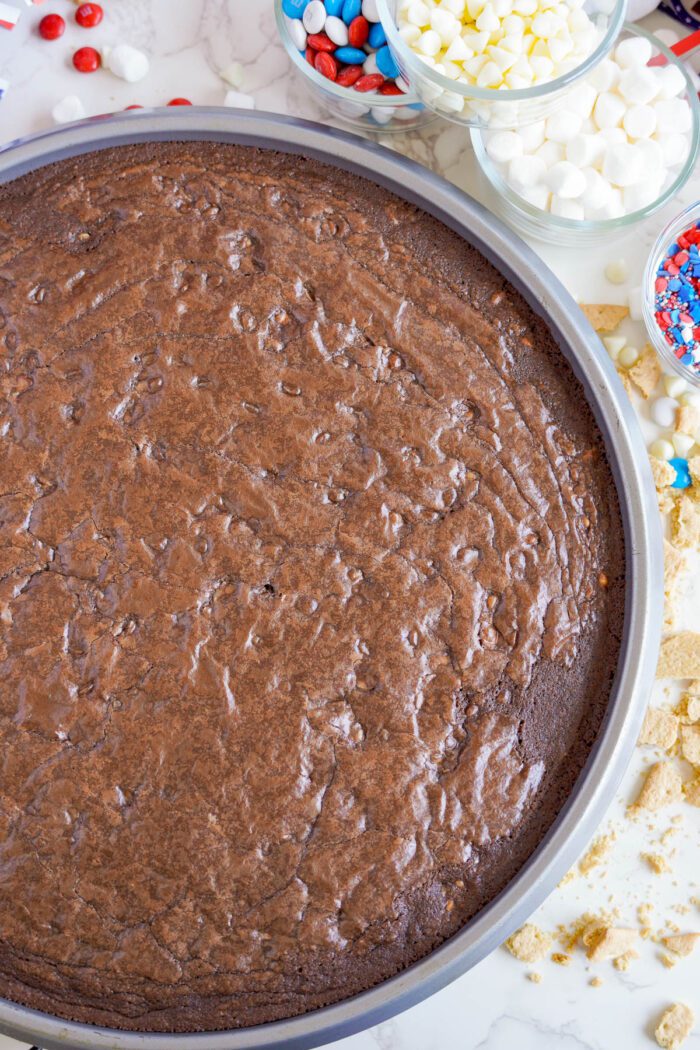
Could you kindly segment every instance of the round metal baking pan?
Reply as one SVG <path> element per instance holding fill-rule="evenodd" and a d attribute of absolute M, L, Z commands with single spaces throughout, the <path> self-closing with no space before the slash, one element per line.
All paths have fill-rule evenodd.
<path fill-rule="evenodd" d="M 625 631 L 617 674 L 606 717 L 595 746 L 569 800 L 540 846 L 503 892 L 442 946 L 403 972 L 353 998 L 301 1016 L 251 1028 L 212 1033 L 168 1034 L 129 1032 L 70 1022 L 0 999 L 0 1031 L 48 1050 L 291 1050 L 306 1050 L 355 1033 L 420 1002 L 476 964 L 513 932 L 544 899 L 583 850 L 612 799 L 633 750 L 655 670 L 660 635 L 663 598 L 663 565 L 660 521 L 647 457 L 632 407 L 602 346 L 567 291 L 534 253 L 487 210 L 436 175 L 397 154 L 350 135 L 307 122 L 268 114 L 202 108 L 165 111 L 145 111 L 88 120 L 0 148 L 0 183 L 66 157 L 113 146 L 156 140 L 214 140 L 302 154 L 353 172 L 379 184 L 430 213 L 474 245 L 505 275 L 546 322 L 581 382 L 604 437 L 621 504 L 626 541 L 627 575 Z"/>

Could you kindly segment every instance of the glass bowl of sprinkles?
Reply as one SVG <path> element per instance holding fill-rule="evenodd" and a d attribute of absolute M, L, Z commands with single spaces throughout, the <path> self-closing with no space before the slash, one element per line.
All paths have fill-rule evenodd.
<path fill-rule="evenodd" d="M 603 238 L 620 235 L 670 202 L 680 191 L 694 170 L 700 144 L 700 102 L 691 78 L 682 62 L 654 36 L 636 25 L 626 24 L 613 51 L 584 80 L 568 89 L 556 113 L 535 124 L 513 130 L 471 130 L 472 145 L 484 178 L 494 193 L 493 206 L 509 224 L 528 237 L 569 246 L 593 245 Z"/>
<path fill-rule="evenodd" d="M 513 0 L 414 0 L 376 0 L 377 9 L 401 75 L 425 104 L 441 116 L 470 127 L 516 127 L 539 121 L 557 109 L 567 88 L 591 71 L 612 48 L 624 22 L 626 0 Z"/>
<path fill-rule="evenodd" d="M 642 307 L 644 319 L 650 339 L 663 361 L 673 371 L 700 390 L 700 202 L 695 202 L 667 225 L 658 238 L 649 256 L 644 274 Z"/>
<path fill-rule="evenodd" d="M 411 130 L 434 119 L 434 115 L 409 88 L 403 79 L 386 42 L 385 34 L 372 0 L 275 0 L 274 5 L 277 27 L 282 42 L 295 68 L 315 98 L 332 118 L 365 132 L 384 133 Z"/>

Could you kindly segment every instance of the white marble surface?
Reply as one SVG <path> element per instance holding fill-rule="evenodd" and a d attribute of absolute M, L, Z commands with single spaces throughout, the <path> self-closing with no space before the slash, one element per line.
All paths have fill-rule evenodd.
<path fill-rule="evenodd" d="M 107 16 L 101 28 L 87 33 L 70 22 L 63 40 L 49 44 L 37 38 L 36 23 L 48 9 L 70 15 L 73 5 L 63 0 L 28 9 L 18 0 L 7 0 L 22 9 L 21 22 L 13 32 L 0 31 L 0 76 L 11 81 L 11 90 L 0 104 L 0 142 L 50 127 L 50 107 L 66 94 L 79 94 L 89 115 L 119 109 L 129 104 L 161 105 L 173 96 L 186 95 L 196 104 L 221 105 L 226 90 L 216 71 L 236 59 L 244 64 L 244 90 L 254 96 L 257 108 L 323 119 L 294 75 L 276 38 L 271 0 L 107 0 Z M 646 942 L 628 973 L 617 973 L 609 963 L 590 970 L 580 951 L 567 969 L 546 961 L 535 967 L 544 977 L 538 986 L 525 979 L 528 968 L 500 950 L 448 988 L 412 1010 L 369 1031 L 333 1045 L 340 1050 L 639 1050 L 655 1045 L 651 1033 L 660 1011 L 673 1001 L 684 1000 L 700 1015 L 700 952 L 668 971 L 660 964 L 656 947 Z M 696 905 L 683 917 L 670 909 L 700 893 L 700 810 L 683 807 L 684 823 L 676 839 L 672 874 L 654 876 L 641 865 L 639 854 L 653 836 L 646 825 L 632 826 L 622 815 L 638 784 L 640 771 L 650 756 L 638 752 L 609 815 L 619 834 L 609 863 L 555 891 L 535 918 L 546 929 L 571 920 L 583 912 L 618 905 L 622 924 L 635 925 L 635 905 L 646 900 L 656 904 L 659 925 L 672 918 L 685 930 L 700 930 L 700 910 Z M 659 215 L 625 239 L 590 252 L 535 245 L 550 266 L 582 301 L 624 301 L 626 289 L 607 284 L 602 271 L 607 261 L 624 257 L 630 269 L 630 284 L 638 284 L 645 253 L 664 217 Z M 464 130 L 441 122 L 412 139 L 392 139 L 391 144 L 439 171 L 468 192 L 490 203 L 479 184 Z M 71 51 L 82 44 L 127 42 L 146 49 L 153 59 L 148 79 L 132 87 L 104 72 L 82 77 L 70 68 Z M 698 579 L 686 607 L 687 626 L 696 625 L 700 614 L 700 583 Z M 678 206 L 700 195 L 700 179 L 687 187 Z M 659 832 L 667 828 L 674 811 L 666 811 L 654 824 Z M 700 1050 L 700 1021 L 685 1047 Z M 18 1050 L 20 1045 L 0 1035 L 0 1050 Z M 603 987 L 591 988 L 588 983 L 594 972 L 603 978 Z M 651 16 L 650 25 L 669 24 L 660 16 Z M 643 337 L 640 329 L 630 326 L 635 339 Z M 644 419 L 645 428 L 651 436 L 654 428 Z"/>

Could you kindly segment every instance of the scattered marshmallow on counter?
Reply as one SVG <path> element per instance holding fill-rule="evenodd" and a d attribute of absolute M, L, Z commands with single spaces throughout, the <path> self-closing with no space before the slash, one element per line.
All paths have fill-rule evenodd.
<path fill-rule="evenodd" d="M 149 73 L 150 64 L 147 55 L 132 46 L 125 44 L 120 44 L 112 48 L 103 48 L 102 55 L 104 64 L 113 74 L 131 83 L 139 82 Z"/>
<path fill-rule="evenodd" d="M 58 124 L 69 123 L 83 118 L 86 114 L 84 106 L 80 98 L 75 95 L 68 95 L 55 104 L 51 112 L 54 122 Z"/>
<path fill-rule="evenodd" d="M 522 89 L 550 81 L 576 67 L 594 50 L 599 38 L 597 29 L 583 8 L 583 0 L 436 0 L 398 0 L 397 25 L 402 39 L 425 63 L 452 80 L 481 88 L 506 89 Z"/>
<path fill-rule="evenodd" d="M 233 90 L 229 90 L 224 99 L 224 105 L 244 109 L 255 109 L 255 102 L 252 96 Z"/>
<path fill-rule="evenodd" d="M 234 61 L 223 69 L 219 71 L 219 75 L 232 89 L 240 89 L 244 80 L 244 71 L 242 63 L 238 61 Z"/>
<path fill-rule="evenodd" d="M 543 122 L 513 131 L 500 131 L 484 135 L 486 152 L 512 190 L 533 206 L 560 217 L 579 220 L 611 220 L 642 209 L 654 202 L 689 155 L 693 113 L 687 100 L 679 96 L 686 92 L 686 80 L 676 66 L 648 66 L 653 47 L 645 38 L 632 36 L 620 41 L 612 57 L 604 59 L 581 84 L 575 85 L 562 100 L 560 108 Z M 612 283 L 623 283 L 627 275 L 611 267 Z"/>

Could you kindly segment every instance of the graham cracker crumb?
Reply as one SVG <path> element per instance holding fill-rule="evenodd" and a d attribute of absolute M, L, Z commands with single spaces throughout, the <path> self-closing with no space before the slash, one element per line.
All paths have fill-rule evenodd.
<path fill-rule="evenodd" d="M 676 472 L 669 462 L 652 456 L 650 462 L 655 485 L 657 492 L 661 492 L 672 484 L 676 477 Z"/>
<path fill-rule="evenodd" d="M 679 721 L 676 715 L 662 708 L 648 708 L 646 713 L 638 741 L 639 746 L 654 746 L 666 750 L 672 748 L 676 741 L 678 735 Z"/>
<path fill-rule="evenodd" d="M 558 884 L 558 888 L 561 888 L 573 881 L 576 877 L 576 872 L 573 868 L 568 870 Z"/>
<path fill-rule="evenodd" d="M 637 915 L 640 925 L 647 927 L 651 926 L 652 912 L 653 914 L 654 906 L 650 903 L 646 902 L 639 905 L 637 909 Z"/>
<path fill-rule="evenodd" d="M 700 429 L 700 409 L 692 405 L 681 405 L 678 409 L 675 430 L 692 436 Z"/>
<path fill-rule="evenodd" d="M 647 344 L 636 362 L 628 371 L 630 378 L 645 399 L 648 399 L 658 383 L 661 376 L 661 368 L 657 354 L 652 347 Z"/>
<path fill-rule="evenodd" d="M 636 801 L 631 808 L 632 810 L 645 809 L 654 812 L 659 810 L 665 806 L 681 799 L 682 783 L 678 772 L 668 763 L 659 762 L 653 765 L 649 771 Z"/>
<path fill-rule="evenodd" d="M 657 875 L 669 872 L 672 870 L 670 865 L 665 857 L 659 853 L 643 852 L 641 855 L 642 859 L 646 862 L 652 871 Z"/>
<path fill-rule="evenodd" d="M 604 982 L 599 976 L 594 976 L 589 982 L 590 987 L 598 988 L 602 986 Z"/>
<path fill-rule="evenodd" d="M 681 752 L 683 757 L 694 766 L 700 767 L 700 725 L 695 725 L 691 724 L 681 726 Z"/>
<path fill-rule="evenodd" d="M 686 781 L 683 785 L 683 793 L 686 801 L 691 805 L 700 807 L 700 775 L 690 781 Z"/>
<path fill-rule="evenodd" d="M 677 501 L 671 515 L 671 533 L 673 542 L 680 548 L 697 548 L 700 544 L 700 503 L 686 497 Z"/>
<path fill-rule="evenodd" d="M 581 874 L 586 875 L 595 867 L 602 863 L 617 838 L 614 832 L 599 837 L 592 843 L 589 849 L 580 861 L 578 866 Z"/>
<path fill-rule="evenodd" d="M 581 309 L 591 325 L 598 333 L 611 334 L 629 314 L 628 307 L 609 304 L 581 304 Z"/>
<path fill-rule="evenodd" d="M 693 483 L 690 493 L 691 497 L 695 499 L 700 498 L 700 455 L 696 455 L 688 460 L 688 465 Z"/>
<path fill-rule="evenodd" d="M 672 969 L 676 965 L 677 959 L 676 957 L 664 952 L 665 953 L 660 953 L 659 958 L 663 966 L 668 969 Z"/>
<path fill-rule="evenodd" d="M 655 1030 L 655 1037 L 658 1045 L 666 1050 L 678 1050 L 692 1030 L 695 1020 L 692 1010 L 683 1003 L 677 1003 L 664 1011 Z"/>
<path fill-rule="evenodd" d="M 658 500 L 659 510 L 662 515 L 667 515 L 672 513 L 676 505 L 676 500 L 672 494 L 672 490 L 668 489 L 658 495 Z"/>
<path fill-rule="evenodd" d="M 532 963 L 541 960 L 550 949 L 552 941 L 551 935 L 542 930 L 534 924 L 527 923 L 506 940 L 505 946 L 515 958 L 520 961 Z"/>
<path fill-rule="evenodd" d="M 684 588 L 686 567 L 686 557 L 684 553 L 678 550 L 664 538 L 664 626 L 668 629 L 672 629 L 676 623 L 678 612 L 678 603 Z"/>
<path fill-rule="evenodd" d="M 693 951 L 696 944 L 700 939 L 700 933 L 685 933 L 683 934 L 675 934 L 664 937 L 663 942 L 665 946 L 681 957 L 688 957 Z"/>
<path fill-rule="evenodd" d="M 632 949 L 613 959 L 613 967 L 620 972 L 627 972 L 629 969 L 632 962 L 639 957 L 637 952 Z"/>
<path fill-rule="evenodd" d="M 561 952 L 554 952 L 551 956 L 551 960 L 556 964 L 562 966 L 569 966 L 572 960 L 571 956 L 565 953 Z"/>
<path fill-rule="evenodd" d="M 531 972 L 526 975 L 528 980 L 536 984 L 540 984 L 542 981 L 542 975 L 538 972 Z"/>
<path fill-rule="evenodd" d="M 585 947 L 588 959 L 593 962 L 598 962 L 610 959 L 616 959 L 629 951 L 638 938 L 637 930 L 613 927 L 598 921 L 590 924 L 584 931 L 581 938 Z"/>
<path fill-rule="evenodd" d="M 700 634 L 688 631 L 684 631 L 663 639 L 656 674 L 657 678 L 696 678 L 700 676 Z M 697 521 L 700 522 L 700 513 Z"/>

